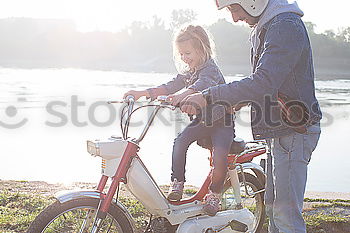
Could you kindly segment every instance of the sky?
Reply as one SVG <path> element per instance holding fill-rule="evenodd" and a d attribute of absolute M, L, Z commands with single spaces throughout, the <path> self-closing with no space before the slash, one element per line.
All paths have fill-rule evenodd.
<path fill-rule="evenodd" d="M 0 18 L 17 17 L 71 19 L 75 22 L 78 30 L 83 31 L 91 31 L 98 30 L 115 32 L 120 30 L 129 25 L 134 21 L 141 21 L 146 22 L 151 20 L 154 14 L 163 19 L 166 25 L 169 23 L 171 12 L 175 9 L 193 9 L 197 14 L 198 23 L 209 25 L 221 18 L 225 18 L 231 20 L 228 12 L 224 10 L 218 11 L 213 0 L 149 0 L 147 1 L 139 0 L 38 0 L 0 0 L 1 4 L 0 13 Z M 334 0 L 330 1 L 312 0 L 298 0 L 297 2 L 300 8 L 305 12 L 304 21 L 310 21 L 316 24 L 316 32 L 321 32 L 331 29 L 336 32 L 339 28 L 350 27 L 350 19 L 349 15 L 350 1 L 346 0 Z"/>

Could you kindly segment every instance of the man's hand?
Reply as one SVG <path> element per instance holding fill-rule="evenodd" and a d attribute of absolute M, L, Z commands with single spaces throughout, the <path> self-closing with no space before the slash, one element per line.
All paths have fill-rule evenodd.
<path fill-rule="evenodd" d="M 187 89 L 179 93 L 170 95 L 167 96 L 167 102 L 168 100 L 171 104 L 171 105 L 175 106 L 179 106 L 181 101 L 186 97 L 194 93 L 195 93 L 195 91 L 191 89 Z"/>
<path fill-rule="evenodd" d="M 182 111 L 191 115 L 193 115 L 198 114 L 199 110 L 207 105 L 207 103 L 205 99 L 202 94 L 203 93 L 197 93 L 189 95 L 180 102 L 181 110 Z"/>
<path fill-rule="evenodd" d="M 172 95 L 168 95 L 166 100 L 172 105 L 175 106 L 179 105 L 179 103 L 183 100 L 185 96 L 181 94 L 170 94 Z"/>

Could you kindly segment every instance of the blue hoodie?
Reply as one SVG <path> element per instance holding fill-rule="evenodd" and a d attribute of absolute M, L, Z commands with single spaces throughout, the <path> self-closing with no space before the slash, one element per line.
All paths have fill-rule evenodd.
<path fill-rule="evenodd" d="M 291 99 L 302 102 L 308 108 L 310 115 L 308 126 L 319 122 L 322 116 L 318 102 L 315 96 L 314 75 L 314 71 L 311 47 L 307 31 L 304 24 L 301 19 L 303 13 L 295 3 L 291 4 L 284 0 L 270 0 L 268 5 L 251 34 L 252 52 L 252 64 L 256 63 L 256 67 L 252 74 L 242 80 L 209 88 L 209 94 L 213 102 L 222 101 L 233 106 L 239 103 L 246 102 L 251 103 L 252 131 L 255 139 L 273 138 L 287 135 L 293 133 L 293 129 L 286 125 L 282 119 L 280 109 L 277 102 L 277 98 L 278 92 L 288 95 Z M 258 40 L 262 29 L 266 30 L 263 42 Z M 256 54 L 260 43 L 262 43 L 261 47 L 260 54 Z M 253 61 L 255 57 L 258 57 L 257 61 Z"/>

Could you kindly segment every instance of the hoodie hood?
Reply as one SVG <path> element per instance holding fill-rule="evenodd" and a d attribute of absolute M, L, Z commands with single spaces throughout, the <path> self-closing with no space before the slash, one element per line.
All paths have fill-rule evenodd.
<path fill-rule="evenodd" d="M 304 14 L 303 12 L 295 1 L 290 3 L 289 2 L 288 0 L 269 0 L 269 2 L 265 10 L 262 15 L 261 15 L 257 24 L 253 30 L 250 36 L 250 40 L 252 44 L 253 50 L 253 55 L 255 55 L 260 43 L 258 36 L 262 26 L 268 22 L 276 16 L 282 13 L 291 12 L 289 13 L 294 13 L 298 15 L 303 16 Z"/>

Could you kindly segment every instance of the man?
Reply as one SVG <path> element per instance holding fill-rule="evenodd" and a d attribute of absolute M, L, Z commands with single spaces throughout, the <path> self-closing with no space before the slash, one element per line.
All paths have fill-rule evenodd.
<path fill-rule="evenodd" d="M 183 111 L 193 115 L 199 108 L 219 101 L 231 106 L 236 106 L 242 102 L 251 104 L 252 130 L 255 139 L 266 139 L 271 153 L 268 154 L 267 167 L 267 177 L 265 197 L 266 211 L 269 217 L 269 232 L 306 232 L 306 228 L 302 213 L 302 208 L 307 177 L 307 166 L 319 139 L 321 112 L 315 96 L 314 77 L 314 72 L 310 42 L 305 26 L 301 19 L 303 13 L 295 2 L 291 4 L 284 0 L 216 0 L 218 9 L 228 8 L 234 22 L 243 21 L 250 25 L 253 29 L 250 40 L 252 45 L 251 56 L 253 71 L 251 75 L 239 81 L 213 87 L 206 90 L 189 96 L 181 102 Z M 286 108 L 286 100 L 295 103 L 299 110 Z M 293 115 L 300 119 L 299 123 L 293 124 Z"/>

